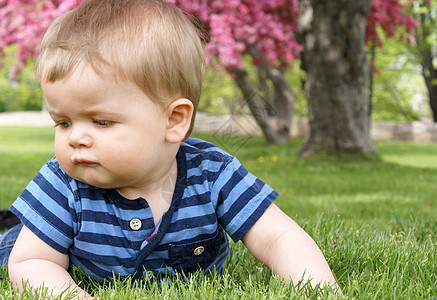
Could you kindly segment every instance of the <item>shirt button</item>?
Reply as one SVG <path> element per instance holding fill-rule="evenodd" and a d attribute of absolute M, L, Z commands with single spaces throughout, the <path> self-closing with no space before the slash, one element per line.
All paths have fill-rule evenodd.
<path fill-rule="evenodd" d="M 205 248 L 202 246 L 198 246 L 200 247 L 195 248 L 193 252 L 195 253 L 193 254 L 197 256 L 200 255 L 204 252 Z"/>
<path fill-rule="evenodd" d="M 142 224 L 141 220 L 140 220 L 136 218 L 135 218 L 130 221 L 130 228 L 133 230 L 139 230 L 141 228 Z"/>
<path fill-rule="evenodd" d="M 149 270 L 148 272 L 147 270 L 147 278 L 150 280 L 154 278 L 154 274 L 153 271 Z"/>

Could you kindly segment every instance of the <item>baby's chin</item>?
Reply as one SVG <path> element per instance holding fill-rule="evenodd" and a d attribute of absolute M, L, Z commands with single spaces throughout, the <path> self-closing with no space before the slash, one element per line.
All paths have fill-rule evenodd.
<path fill-rule="evenodd" d="M 90 177 L 78 174 L 71 174 L 71 175 L 67 173 L 68 175 L 77 181 L 91 186 L 103 189 L 115 189 L 120 187 L 112 182 L 107 182 Z"/>

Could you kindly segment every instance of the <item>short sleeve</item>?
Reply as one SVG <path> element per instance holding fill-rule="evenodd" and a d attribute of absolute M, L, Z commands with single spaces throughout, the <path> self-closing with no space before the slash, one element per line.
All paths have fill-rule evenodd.
<path fill-rule="evenodd" d="M 38 174 L 28 185 L 20 196 L 15 200 L 10 209 L 21 221 L 27 227 L 40 238 L 55 249 L 66 255 L 73 241 L 73 226 L 74 220 L 70 203 L 74 203 L 74 194 L 69 183 L 72 179 L 65 174 L 54 159 L 42 167 Z"/>
<path fill-rule="evenodd" d="M 224 166 L 223 170 L 219 174 L 212 188 L 211 195 L 211 200 L 217 205 L 216 210 L 217 216 L 221 225 L 235 242 L 239 240 L 243 237 L 262 215 L 265 211 L 274 201 L 278 197 L 279 193 L 245 169 L 234 156 Z"/>

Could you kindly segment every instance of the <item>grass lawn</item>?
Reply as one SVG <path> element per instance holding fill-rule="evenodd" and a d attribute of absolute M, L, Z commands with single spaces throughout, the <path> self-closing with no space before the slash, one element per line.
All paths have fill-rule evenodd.
<path fill-rule="evenodd" d="M 276 203 L 312 236 L 325 255 L 347 299 L 437 299 L 437 253 L 436 249 L 437 221 L 437 143 L 381 142 L 375 143 L 381 154 L 379 158 L 359 157 L 350 154 L 337 156 L 320 155 L 316 157 L 300 158 L 297 153 L 302 140 L 292 140 L 288 147 L 274 146 L 265 146 L 263 139 L 256 137 L 230 137 L 194 134 L 229 150 L 253 173 L 282 193 Z M 142 281 L 131 284 L 117 280 L 110 286 L 92 288 L 95 295 L 101 299 L 283 299 L 315 298 L 317 292 L 305 287 L 294 293 L 251 256 L 241 243 L 232 244 L 231 255 L 227 262 L 225 276 L 194 277 L 168 284 L 147 286 Z M 41 165 L 53 155 L 53 128 L 28 128 L 0 127 L 0 207 L 4 209 L 8 207 L 37 172 Z M 7 280 L 3 279 L 0 283 L 0 299 L 19 299 Z M 321 298 L 334 298 L 333 293 L 325 292 Z M 3 277 L 7 277 L 7 272 L 2 269 Z M 33 297 L 24 295 L 25 300 Z"/>

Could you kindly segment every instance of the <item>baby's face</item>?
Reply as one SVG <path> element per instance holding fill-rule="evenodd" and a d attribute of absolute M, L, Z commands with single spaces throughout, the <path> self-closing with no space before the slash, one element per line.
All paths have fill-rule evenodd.
<path fill-rule="evenodd" d="M 56 124 L 55 143 L 55 154 L 62 168 L 74 179 L 102 188 L 117 188 L 139 186 L 152 182 L 156 176 L 160 176 L 160 169 L 169 160 L 165 137 L 167 122 L 165 110 L 163 106 L 152 101 L 133 83 L 125 81 L 114 81 L 112 76 L 99 76 L 88 66 L 72 73 L 70 77 L 51 83 L 42 83 L 42 87 L 47 100 L 49 112 Z"/>

